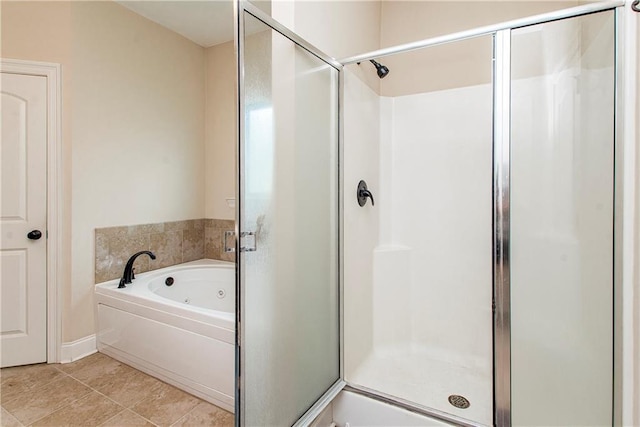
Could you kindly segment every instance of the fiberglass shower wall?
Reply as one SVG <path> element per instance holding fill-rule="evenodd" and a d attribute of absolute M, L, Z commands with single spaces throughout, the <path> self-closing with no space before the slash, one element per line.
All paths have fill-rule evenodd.
<path fill-rule="evenodd" d="M 489 425 L 493 419 L 492 320 L 492 37 L 485 36 L 473 39 L 382 58 L 391 71 L 377 89 L 366 86 L 347 66 L 345 89 L 345 183 L 354 183 L 365 178 L 376 199 L 376 205 L 359 208 L 346 193 L 345 212 L 345 365 L 346 381 L 421 405 Z M 472 404 L 466 409 L 455 408 L 448 401 L 449 395 L 462 395 Z"/>

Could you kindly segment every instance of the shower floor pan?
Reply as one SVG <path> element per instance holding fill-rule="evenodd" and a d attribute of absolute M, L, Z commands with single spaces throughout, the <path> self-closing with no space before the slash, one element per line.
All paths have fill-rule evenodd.
<path fill-rule="evenodd" d="M 493 407 L 492 371 L 485 372 L 469 363 L 453 362 L 434 357 L 429 352 L 412 349 L 403 348 L 393 351 L 375 352 L 369 355 L 356 371 L 347 379 L 351 384 L 358 385 L 425 406 L 479 423 L 488 425 L 492 425 Z M 452 395 L 462 396 L 470 402 L 470 406 L 465 409 L 456 408 L 447 399 Z"/>

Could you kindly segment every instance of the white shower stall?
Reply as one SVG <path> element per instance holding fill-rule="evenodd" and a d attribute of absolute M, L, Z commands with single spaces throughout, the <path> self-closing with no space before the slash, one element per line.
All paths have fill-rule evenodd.
<path fill-rule="evenodd" d="M 351 419 L 345 408 L 372 400 L 410 411 L 411 417 L 400 418 L 416 425 L 415 413 L 430 417 L 434 425 L 488 426 L 534 425 L 563 426 L 611 425 L 619 413 L 618 354 L 614 349 L 616 294 L 620 281 L 615 264 L 620 228 L 614 224 L 614 207 L 620 195 L 617 107 L 619 92 L 616 23 L 620 2 L 596 4 L 397 46 L 338 60 L 326 55 L 249 3 L 238 3 L 239 127 L 237 345 L 236 425 L 307 425 L 336 398 L 337 425 L 389 425 L 386 416 Z M 359 182 L 366 181 L 372 197 L 360 201 Z M 385 76 L 377 62 L 389 69 Z"/>

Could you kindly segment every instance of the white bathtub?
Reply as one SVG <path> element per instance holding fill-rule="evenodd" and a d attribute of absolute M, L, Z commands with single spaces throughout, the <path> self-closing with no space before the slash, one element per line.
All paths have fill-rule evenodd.
<path fill-rule="evenodd" d="M 234 410 L 235 272 L 234 263 L 210 260 L 200 260 L 137 275 L 133 282 L 123 289 L 117 289 L 119 279 L 95 285 L 95 297 L 97 324 L 97 343 L 99 351 L 230 411 Z M 170 276 L 175 280 L 170 287 L 164 283 Z"/>

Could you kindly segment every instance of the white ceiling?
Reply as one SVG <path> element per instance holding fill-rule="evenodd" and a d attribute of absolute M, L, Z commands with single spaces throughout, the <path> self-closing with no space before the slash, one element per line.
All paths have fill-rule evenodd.
<path fill-rule="evenodd" d="M 145 1 L 115 0 L 121 5 L 148 19 L 157 23 L 179 34 L 204 47 L 208 47 L 232 40 L 234 28 L 233 21 L 233 6 L 231 0 L 197 1 Z"/>

